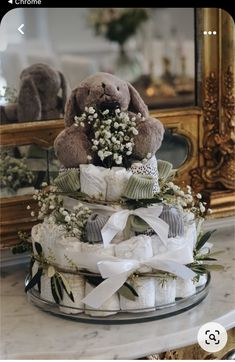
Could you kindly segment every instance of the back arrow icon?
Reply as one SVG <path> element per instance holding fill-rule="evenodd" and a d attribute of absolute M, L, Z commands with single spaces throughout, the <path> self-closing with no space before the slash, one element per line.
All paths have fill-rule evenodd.
<path fill-rule="evenodd" d="M 24 26 L 24 24 L 21 24 L 18 29 L 19 32 L 23 35 L 24 35 L 24 33 L 22 29 Z"/>

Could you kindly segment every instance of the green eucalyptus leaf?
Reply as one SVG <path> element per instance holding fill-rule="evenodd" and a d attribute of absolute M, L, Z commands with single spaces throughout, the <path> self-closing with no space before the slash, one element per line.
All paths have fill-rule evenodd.
<path fill-rule="evenodd" d="M 199 268 L 201 269 L 194 267 L 192 267 L 191 270 L 195 272 L 200 274 L 205 272 L 207 270 L 204 268 Z"/>
<path fill-rule="evenodd" d="M 101 276 L 97 276 L 87 275 L 85 277 L 86 279 L 89 283 L 90 284 L 94 286 L 97 286 L 102 283 L 105 279 L 104 280 Z"/>
<path fill-rule="evenodd" d="M 62 283 L 63 283 L 64 287 L 64 289 L 66 289 L 69 294 L 71 291 L 70 285 L 69 284 L 67 280 L 64 276 L 64 275 L 58 272 L 57 273 L 58 277 L 60 278 Z"/>
<path fill-rule="evenodd" d="M 55 277 L 55 284 L 57 291 L 57 293 L 61 301 L 63 298 L 63 289 L 62 284 L 60 280 L 56 274 Z"/>
<path fill-rule="evenodd" d="M 61 274 L 59 273 L 57 274 L 59 279 L 60 279 L 61 284 L 66 293 L 73 303 L 74 301 L 75 303 L 74 297 L 68 282 L 64 276 Z"/>
<path fill-rule="evenodd" d="M 42 254 L 42 247 L 40 243 L 36 242 L 34 243 L 35 247 L 35 248 L 39 256 L 43 255 Z"/>
<path fill-rule="evenodd" d="M 75 302 L 74 297 L 72 291 L 68 294 L 68 295 L 72 302 Z"/>
<path fill-rule="evenodd" d="M 138 296 L 137 292 L 135 290 L 129 283 L 125 282 L 123 286 L 120 289 L 119 287 L 118 293 L 124 297 L 130 300 L 135 301 Z"/>
<path fill-rule="evenodd" d="M 225 270 L 224 266 L 223 265 L 215 264 L 210 264 L 212 265 L 208 264 L 204 264 L 204 268 L 205 266 L 206 270 L 215 271 L 221 271 Z"/>
<path fill-rule="evenodd" d="M 55 276 L 54 276 L 50 279 L 51 281 L 51 289 L 52 295 L 56 303 L 59 304 L 60 302 L 59 295 L 58 297 L 55 281 Z"/>
<path fill-rule="evenodd" d="M 41 294 L 41 278 L 40 278 L 37 283 L 39 293 Z"/>
<path fill-rule="evenodd" d="M 34 276 L 28 283 L 25 288 L 25 292 L 26 292 L 32 288 L 37 284 L 38 284 L 38 283 L 41 278 L 43 271 L 43 270 L 40 266 L 37 272 Z"/>
<path fill-rule="evenodd" d="M 50 265 L 48 268 L 47 273 L 49 278 L 53 277 L 54 276 L 56 272 L 54 267 Z"/>
<path fill-rule="evenodd" d="M 30 276 L 32 279 L 32 272 L 35 261 L 36 260 L 32 257 L 30 261 L 29 270 Z"/>
<path fill-rule="evenodd" d="M 198 241 L 197 240 L 196 249 L 198 251 L 201 249 L 211 236 L 216 230 L 212 230 L 210 231 L 209 231 L 202 235 Z"/>

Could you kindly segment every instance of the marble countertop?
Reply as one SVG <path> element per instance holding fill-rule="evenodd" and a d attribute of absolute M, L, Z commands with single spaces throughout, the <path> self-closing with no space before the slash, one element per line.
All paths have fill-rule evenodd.
<path fill-rule="evenodd" d="M 131 359 L 140 358 L 144 356 L 190 345 L 197 342 L 197 333 L 201 325 L 212 320 L 221 323 L 227 330 L 235 326 L 235 262 L 234 223 L 234 219 L 229 218 L 219 225 L 219 221 L 206 225 L 207 229 L 216 226 L 217 230 L 210 241 L 214 243 L 213 251 L 224 250 L 220 257 L 227 269 L 222 272 L 213 272 L 209 294 L 203 302 L 194 308 L 181 314 L 165 319 L 144 323 L 125 325 L 93 325 L 60 318 L 44 312 L 29 303 L 24 292 L 24 279 L 26 271 L 26 265 L 19 265 L 2 268 L 1 275 L 1 359 Z"/>

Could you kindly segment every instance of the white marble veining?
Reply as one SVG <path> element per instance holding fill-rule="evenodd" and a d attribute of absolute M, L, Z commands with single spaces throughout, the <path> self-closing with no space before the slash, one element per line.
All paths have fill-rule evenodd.
<path fill-rule="evenodd" d="M 224 253 L 218 256 L 226 267 L 224 272 L 213 272 L 209 294 L 203 302 L 194 308 L 177 316 L 151 322 L 126 325 L 92 325 L 64 319 L 46 313 L 28 303 L 24 290 L 25 266 L 21 265 L 2 269 L 1 290 L 1 359 L 133 359 L 142 357 L 146 355 L 185 346 L 196 342 L 198 330 L 202 324 L 213 320 L 220 323 L 229 329 L 235 326 L 235 269 L 234 218 L 218 229 L 211 239 L 214 244 L 214 251 L 223 249 Z"/>

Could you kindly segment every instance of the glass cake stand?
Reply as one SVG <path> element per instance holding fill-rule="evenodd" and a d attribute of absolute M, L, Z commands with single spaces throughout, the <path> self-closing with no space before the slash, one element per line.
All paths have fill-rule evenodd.
<path fill-rule="evenodd" d="M 204 300 L 209 291 L 209 286 L 211 279 L 210 274 L 208 274 L 206 284 L 196 288 L 196 293 L 190 297 L 182 298 L 177 298 L 174 303 L 159 306 L 152 308 L 139 309 L 124 311 L 116 310 L 110 311 L 112 310 L 99 310 L 99 312 L 116 312 L 118 313 L 108 316 L 92 316 L 85 314 L 83 310 L 75 307 L 68 306 L 69 309 L 74 311 L 75 314 L 68 314 L 61 311 L 59 307 L 68 307 L 61 304 L 60 305 L 41 298 L 39 292 L 32 288 L 27 292 L 29 301 L 44 311 L 55 315 L 61 317 L 85 323 L 106 324 L 125 324 L 145 322 L 166 318 L 182 313 L 196 306 Z M 29 276 L 27 276 L 25 282 L 26 285 L 29 280 Z M 87 312 L 90 308 L 86 308 Z"/>

